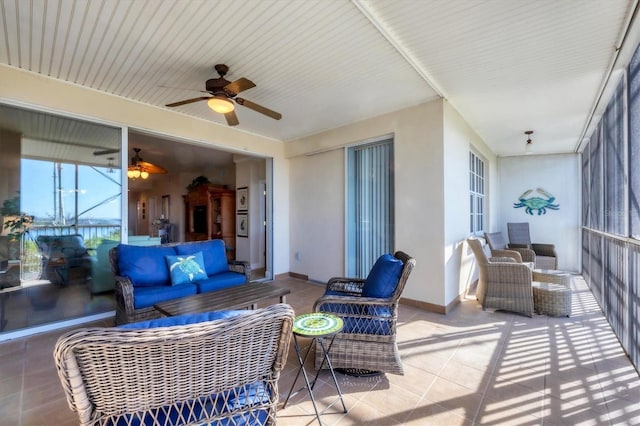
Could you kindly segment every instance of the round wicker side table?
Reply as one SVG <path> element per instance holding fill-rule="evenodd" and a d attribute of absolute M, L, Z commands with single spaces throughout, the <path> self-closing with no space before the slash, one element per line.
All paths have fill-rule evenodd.
<path fill-rule="evenodd" d="M 553 316 L 565 316 L 569 317 L 571 314 L 571 307 L 572 299 L 571 290 L 568 285 L 545 282 L 532 282 L 534 305 L 534 310 L 539 314 L 545 314 Z"/>

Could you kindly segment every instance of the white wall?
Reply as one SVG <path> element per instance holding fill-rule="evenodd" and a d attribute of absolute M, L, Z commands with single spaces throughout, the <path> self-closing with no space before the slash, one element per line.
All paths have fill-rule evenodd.
<path fill-rule="evenodd" d="M 344 275 L 344 152 L 336 148 L 393 134 L 395 163 L 396 248 L 404 251 L 416 258 L 417 264 L 406 286 L 403 297 L 443 306 L 445 298 L 444 285 L 444 256 L 442 248 L 444 239 L 444 175 L 443 166 L 442 101 L 438 100 L 366 120 L 285 144 L 291 165 L 291 241 L 292 271 L 308 275 L 312 278 L 323 280 L 327 277 Z M 310 259 L 306 247 L 312 247 L 316 254 Z M 300 263 L 295 261 L 295 251 L 302 251 Z M 327 206 L 321 205 L 324 199 L 329 200 Z"/>
<path fill-rule="evenodd" d="M 445 166 L 444 175 L 444 208 L 445 214 L 444 257 L 445 279 L 445 306 L 452 302 L 467 289 L 472 279 L 472 258 L 466 251 L 465 239 L 469 237 L 470 228 L 469 221 L 470 214 L 469 193 L 469 152 L 472 150 L 481 155 L 485 162 L 485 187 L 488 206 L 486 213 L 487 224 L 491 224 L 497 214 L 498 199 L 497 195 L 497 162 L 495 156 L 476 133 L 468 125 L 455 109 L 445 102 L 444 107 L 444 162 Z"/>
<path fill-rule="evenodd" d="M 344 163 L 345 152 L 342 147 L 330 151 L 309 156 L 301 156 L 291 161 L 291 182 L 290 186 L 292 226 L 290 259 L 291 271 L 306 275 L 312 280 L 325 282 L 333 276 L 342 275 L 345 257 L 344 236 L 345 186 Z"/>
<path fill-rule="evenodd" d="M 265 159 L 260 159 L 243 156 L 236 156 L 234 159 L 236 166 L 236 188 L 248 187 L 249 200 L 248 204 L 249 224 L 249 233 L 248 238 L 240 237 L 236 237 L 236 259 L 250 262 L 251 269 L 256 269 L 264 267 L 264 257 L 260 251 L 260 240 L 263 234 L 261 232 L 263 228 L 260 222 L 260 209 L 263 199 L 259 186 L 260 181 L 266 179 L 266 174 Z"/>
<path fill-rule="evenodd" d="M 579 223 L 580 201 L 579 156 L 575 154 L 558 154 L 560 155 L 504 157 L 499 159 L 499 169 L 501 184 L 501 192 L 500 219 L 498 225 L 492 228 L 491 231 L 501 231 L 507 240 L 507 222 L 529 222 L 532 242 L 555 244 L 558 255 L 558 267 L 563 270 L 578 271 L 579 263 Z M 527 214 L 524 208 L 514 208 L 521 194 L 530 189 L 534 191 L 525 198 L 536 197 L 547 198 L 543 195 L 536 192 L 536 188 L 542 188 L 556 197 L 554 203 L 559 205 L 559 211 L 547 209 L 546 214 L 538 215 L 536 211 L 533 215 Z"/>

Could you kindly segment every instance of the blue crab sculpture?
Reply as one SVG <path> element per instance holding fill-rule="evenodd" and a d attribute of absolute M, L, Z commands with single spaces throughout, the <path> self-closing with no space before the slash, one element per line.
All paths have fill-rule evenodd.
<path fill-rule="evenodd" d="M 536 191 L 548 198 L 543 198 L 536 196 L 528 198 L 525 198 L 534 191 L 530 189 L 524 192 L 519 198 L 519 203 L 514 203 L 514 208 L 519 208 L 524 207 L 527 214 L 532 215 L 534 210 L 536 210 L 538 215 L 545 214 L 547 209 L 555 210 L 559 210 L 559 204 L 553 204 L 555 197 L 551 194 L 541 188 L 537 188 Z"/>

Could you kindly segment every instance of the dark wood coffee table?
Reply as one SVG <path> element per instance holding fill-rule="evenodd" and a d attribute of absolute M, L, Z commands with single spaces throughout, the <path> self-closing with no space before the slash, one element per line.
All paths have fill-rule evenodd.
<path fill-rule="evenodd" d="M 202 312 L 233 309 L 242 309 L 247 308 L 256 309 L 258 302 L 272 298 L 279 297 L 281 303 L 286 303 L 286 295 L 290 293 L 289 289 L 276 286 L 272 284 L 258 283 L 250 283 L 206 293 L 199 294 L 155 304 L 154 308 L 164 315 L 169 316 L 174 316 Z"/>

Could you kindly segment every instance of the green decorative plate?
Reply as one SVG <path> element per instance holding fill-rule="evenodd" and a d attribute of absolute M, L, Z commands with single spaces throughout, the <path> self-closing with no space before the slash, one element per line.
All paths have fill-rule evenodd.
<path fill-rule="evenodd" d="M 293 324 L 293 332 L 299 335 L 311 337 L 316 337 L 334 334 L 342 330 L 344 324 L 342 318 L 332 314 L 318 312 L 320 313 L 315 313 L 303 314 L 296 317 Z"/>

